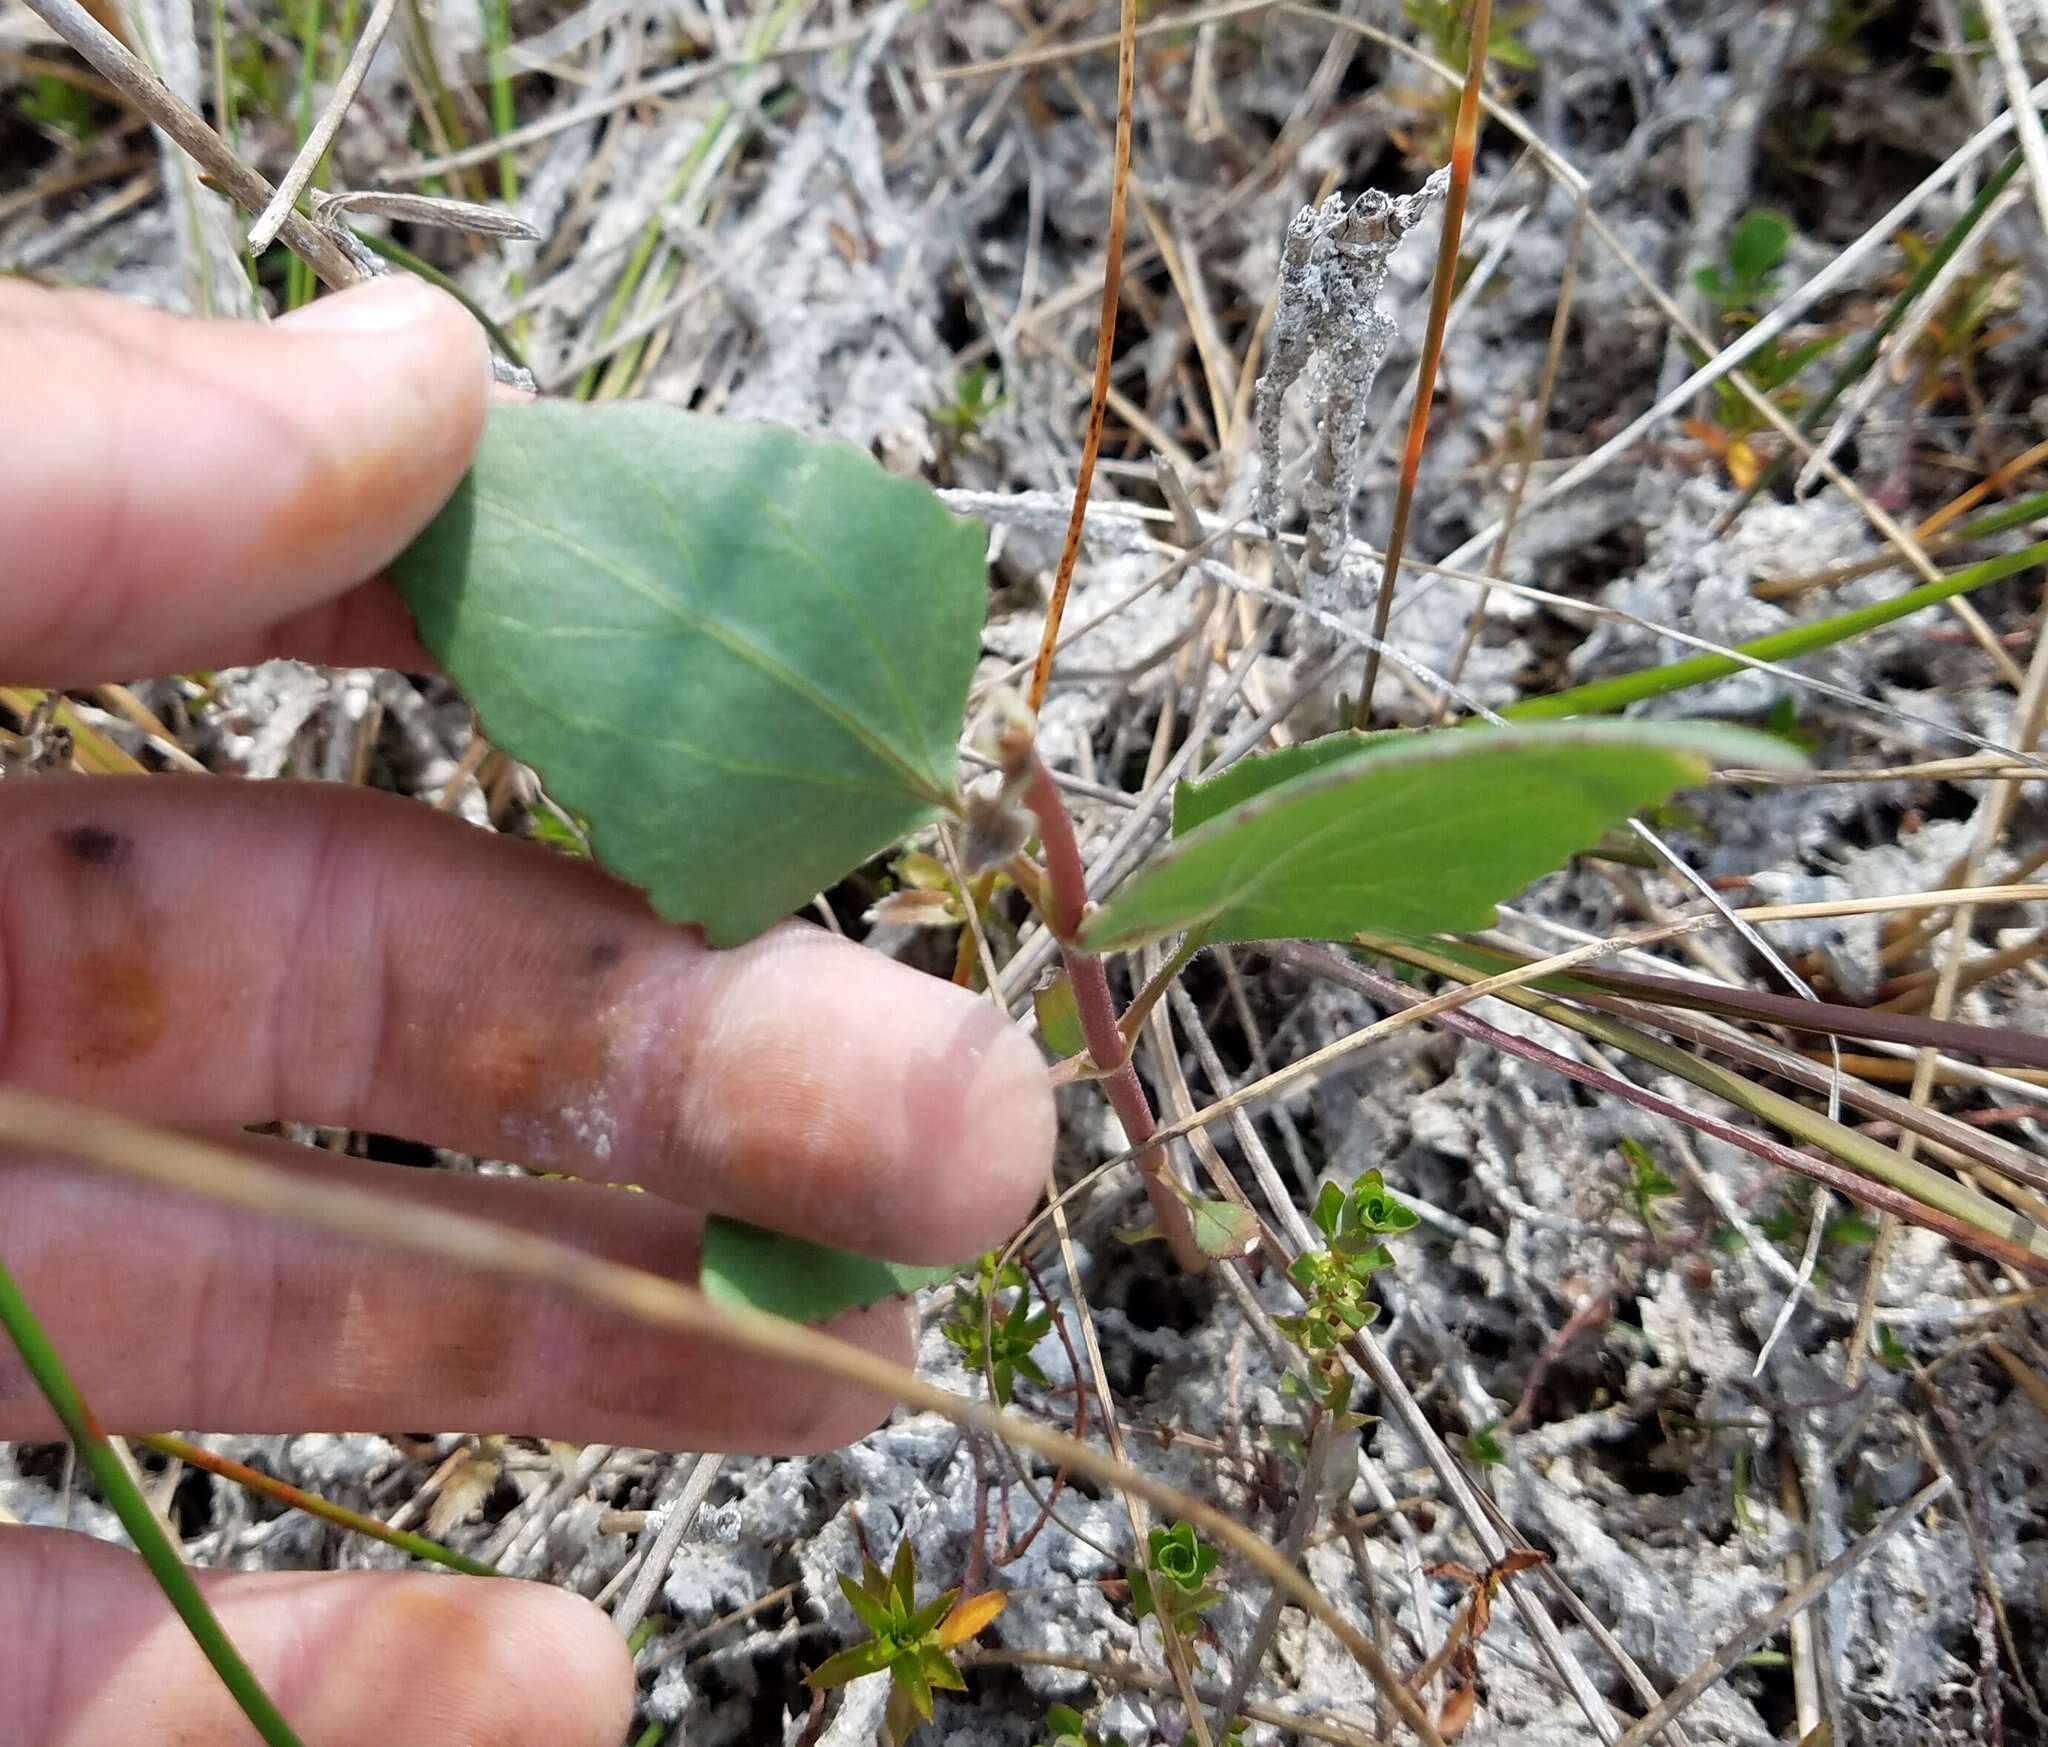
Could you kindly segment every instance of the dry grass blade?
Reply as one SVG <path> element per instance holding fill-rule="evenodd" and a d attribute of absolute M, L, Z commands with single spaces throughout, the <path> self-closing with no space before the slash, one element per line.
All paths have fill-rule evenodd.
<path fill-rule="evenodd" d="M 1336 1636 L 1427 1747 L 1442 1747 L 1442 1738 L 1371 1642 L 1284 1558 L 1230 1515 L 1184 1491 L 1061 1434 L 933 1385 L 906 1368 L 818 1331 L 744 1307 L 713 1303 L 696 1289 L 535 1234 L 452 1213 L 424 1222 L 404 1202 L 352 1186 L 288 1176 L 229 1149 L 157 1127 L 9 1087 L 0 1089 L 0 1146 L 69 1159 L 169 1191 L 406 1253 L 435 1256 L 478 1271 L 552 1288 L 649 1326 L 721 1341 L 752 1354 L 809 1367 L 1062 1463 L 1102 1484 L 1126 1489 L 1231 1548 Z"/>
<path fill-rule="evenodd" d="M 1954 1483 L 1945 1473 L 1889 1514 L 1883 1521 L 1786 1595 L 1779 1603 L 1726 1642 L 1678 1685 L 1661 1705 L 1625 1732 L 1615 1747 L 1640 1747 L 1757 1647 L 1810 1606 L 1922 1510 L 1942 1499 Z"/>
<path fill-rule="evenodd" d="M 123 96 L 175 141 L 245 210 L 261 211 L 275 192 L 267 180 L 244 163 L 206 121 L 74 0 L 27 0 L 30 9 L 122 92 Z M 278 236 L 332 288 L 355 284 L 364 276 L 335 241 L 296 213 L 288 213 L 280 224 Z"/>
<path fill-rule="evenodd" d="M 1059 637 L 1059 630 L 1078 557 L 1109 396 L 1122 265 L 1131 146 L 1137 0 L 1120 0 L 1118 95 L 1111 204 L 1105 248 L 1104 275 L 1091 400 L 1071 509 L 1028 693 L 1028 704 L 1035 713 L 1042 705 Z"/>
<path fill-rule="evenodd" d="M 347 111 L 356 96 L 396 13 L 398 0 L 378 0 L 325 108 L 313 125 L 294 160 L 248 234 L 247 245 L 251 256 L 261 255 L 275 238 L 287 214 L 293 209 L 332 142 Z"/>
<path fill-rule="evenodd" d="M 1450 175 L 1427 325 L 1403 455 L 1395 505 L 1373 617 L 1372 635 L 1356 710 L 1356 726 L 1367 728 L 1386 633 L 1432 408 L 1434 386 L 1457 276 L 1458 250 L 1475 158 L 1480 104 L 1491 24 L 1492 0 L 1475 0 L 1470 26 L 1468 61 L 1457 112 L 1450 161 Z"/>

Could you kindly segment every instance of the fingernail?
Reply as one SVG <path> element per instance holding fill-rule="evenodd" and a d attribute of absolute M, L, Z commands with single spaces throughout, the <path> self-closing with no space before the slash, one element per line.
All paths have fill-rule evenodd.
<path fill-rule="evenodd" d="M 391 333 L 427 320 L 440 294 L 422 281 L 409 275 L 387 275 L 341 291 L 324 294 L 312 304 L 281 319 L 277 325 L 293 332 L 342 335 L 370 335 Z"/>

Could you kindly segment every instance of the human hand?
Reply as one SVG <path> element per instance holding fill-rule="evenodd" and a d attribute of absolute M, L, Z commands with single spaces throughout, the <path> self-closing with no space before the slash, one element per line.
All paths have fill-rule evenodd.
<path fill-rule="evenodd" d="M 1054 1127 L 1048 1080 L 1034 1048 L 983 999 L 799 925 L 717 954 L 590 865 L 473 829 L 410 800 L 339 786 L 170 776 L 0 782 L 0 1080 L 147 1119 L 230 1132 L 280 1118 L 372 1131 L 647 1190 L 412 1171 L 240 1137 L 283 1169 L 381 1185 L 419 1207 L 477 1213 L 677 1278 L 693 1279 L 704 1210 L 905 1261 L 956 1261 L 1015 1229 L 1045 1178 Z M 479 433 L 489 389 L 484 341 L 456 304 L 413 281 L 380 280 L 269 328 L 174 320 L 107 297 L 0 283 L 0 684 L 71 685 L 284 655 L 329 664 L 430 668 L 399 598 L 374 577 L 454 490 Z M 273 1432 L 438 1426 L 681 1449 L 816 1450 L 862 1436 L 887 1405 L 847 1386 L 632 1324 L 543 1291 L 131 1189 L 45 1159 L 0 1156 L 0 1253 L 109 1429 Z M 538 1586 L 407 1575 L 218 1575 L 205 1586 L 228 1631 L 306 1740 L 333 1747 L 417 1741 L 616 1746 L 628 1722 L 632 1675 L 618 1633 L 580 1598 Z M 78 1535 L 0 1528 L 0 1747 L 250 1740 L 248 1728 L 134 1558 Z M 0 1439 L 51 1439 L 55 1423 L 10 1351 L 0 1353 Z M 907 1363 L 912 1325 L 901 1303 L 841 1317 L 832 1332 Z"/>

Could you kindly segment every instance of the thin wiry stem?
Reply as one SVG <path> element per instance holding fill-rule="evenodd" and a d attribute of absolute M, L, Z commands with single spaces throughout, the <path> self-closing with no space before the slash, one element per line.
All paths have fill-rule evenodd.
<path fill-rule="evenodd" d="M 1372 624 L 1373 647 L 1369 648 L 1355 718 L 1360 729 L 1369 725 L 1372 697 L 1380 668 L 1380 645 L 1386 633 L 1422 455 L 1426 443 L 1432 399 L 1456 277 L 1459 244 L 1475 158 L 1480 102 L 1491 22 L 1492 0 L 1476 0 L 1471 22 L 1466 76 L 1460 95 L 1450 161 L 1450 177 L 1427 327 L 1403 458 L 1394 512 Z"/>
<path fill-rule="evenodd" d="M 134 1441 L 256 1493 L 349 1531 L 379 1541 L 405 1553 L 467 1575 L 483 1577 L 501 1576 L 494 1567 L 409 1530 L 395 1529 L 377 1519 L 352 1510 L 178 1436 L 146 1433 Z"/>
<path fill-rule="evenodd" d="M 454 1212 L 423 1221 L 401 1200 L 370 1188 L 304 1179 L 217 1144 L 15 1087 L 0 1087 L 0 1149 L 24 1149 L 69 1159 L 212 1203 L 410 1253 L 430 1255 L 498 1277 L 549 1286 L 644 1324 L 719 1341 L 746 1353 L 808 1367 L 1060 1462 L 1102 1484 L 1124 1488 L 1225 1545 L 1282 1588 L 1356 1658 L 1425 1747 L 1443 1747 L 1443 1738 L 1372 1642 L 1301 1573 L 1258 1536 L 1208 1501 L 1033 1421 L 996 1410 L 926 1380 L 909 1368 L 826 1333 L 740 1304 L 716 1302 L 674 1279 L 611 1261 L 557 1240 Z"/>
<path fill-rule="evenodd" d="M 132 1477 L 112 1447 L 5 1265 L 0 1263 L 0 1323 L 153 1576 L 207 1660 L 268 1747 L 302 1747 L 298 1739 L 225 1632 Z"/>
<path fill-rule="evenodd" d="M 1126 221 L 1126 204 L 1131 148 L 1137 0 L 1120 0 L 1118 98 L 1110 215 L 1106 240 L 1103 289 L 1091 399 L 1070 515 L 1028 694 L 1029 707 L 1035 712 L 1041 707 L 1049 680 L 1060 627 L 1078 556 L 1109 397 Z"/>

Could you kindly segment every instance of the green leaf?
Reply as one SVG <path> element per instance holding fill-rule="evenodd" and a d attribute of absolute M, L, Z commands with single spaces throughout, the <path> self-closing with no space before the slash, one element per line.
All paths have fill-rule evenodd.
<path fill-rule="evenodd" d="M 1745 215 L 1731 235 L 1728 246 L 1728 261 L 1742 280 L 1754 286 L 1783 259 L 1791 238 L 1791 226 L 1781 213 L 1768 209 L 1756 209 Z"/>
<path fill-rule="evenodd" d="M 806 1677 L 807 1684 L 819 1688 L 828 1688 L 845 1684 L 854 1679 L 878 1672 L 887 1667 L 894 1652 L 891 1646 L 878 1640 L 871 1640 L 830 1656 Z"/>
<path fill-rule="evenodd" d="M 1191 1228 L 1196 1244 L 1206 1256 L 1221 1259 L 1241 1257 L 1248 1254 L 1259 1238 L 1259 1223 L 1253 1211 L 1230 1201 L 1190 1198 Z"/>
<path fill-rule="evenodd" d="M 1070 979 L 1064 970 L 1059 970 L 1033 992 L 1033 1003 L 1043 1045 L 1057 1060 L 1084 1054 L 1086 1044 L 1079 1019 L 1077 1000 Z"/>
<path fill-rule="evenodd" d="M 914 1548 L 906 1536 L 899 1544 L 890 1572 L 890 1588 L 895 1598 L 895 1604 L 903 1617 L 910 1618 L 915 1607 L 915 1588 L 916 1562 Z M 912 1636 L 916 1636 L 919 1629 L 916 1621 L 912 1619 Z"/>
<path fill-rule="evenodd" d="M 1597 841 L 1606 827 L 1706 776 L 1716 760 L 1774 768 L 1799 762 L 1781 740 L 1699 724 L 1626 723 L 1573 725 L 1548 731 L 1472 729 L 1440 732 L 1369 746 L 1334 764 L 1277 783 L 1172 843 L 1084 925 L 1081 942 L 1089 952 L 1128 948 L 1183 929 L 1202 943 L 1286 938 L 1347 939 L 1363 930 L 1419 935 L 1491 927 L 1494 905 Z"/>
<path fill-rule="evenodd" d="M 1254 796 L 1278 784 L 1346 760 L 1375 747 L 1419 737 L 1415 730 L 1372 731 L 1343 730 L 1266 753 L 1243 758 L 1213 777 L 1199 782 L 1180 781 L 1175 788 L 1172 813 L 1172 835 L 1179 838 Z"/>
<path fill-rule="evenodd" d="M 895 1621 L 887 1607 L 878 1599 L 870 1595 L 858 1584 L 842 1573 L 837 1576 L 838 1586 L 859 1619 L 877 1638 L 885 1637 L 894 1629 Z"/>
<path fill-rule="evenodd" d="M 716 1302 L 754 1308 L 798 1322 L 820 1323 L 842 1312 L 915 1291 L 969 1270 L 971 1262 L 952 1267 L 916 1266 L 872 1260 L 717 1215 L 706 1221 L 702 1253 L 702 1290 Z"/>
<path fill-rule="evenodd" d="M 539 771 L 554 799 L 592 824 L 593 846 L 605 867 L 645 888 L 660 915 L 701 924 L 713 945 L 741 943 L 935 815 L 954 794 L 954 753 L 985 605 L 984 534 L 917 483 L 892 478 L 854 446 L 642 403 L 589 407 L 545 401 L 493 406 L 470 473 L 434 522 L 390 568 L 426 643 L 468 695 L 492 741 Z"/>
<path fill-rule="evenodd" d="M 920 1664 L 917 1654 L 913 1652 L 899 1657 L 889 1665 L 891 1676 L 896 1685 L 907 1697 L 921 1719 L 929 1720 L 932 1710 L 932 1695 L 929 1681 Z"/>

